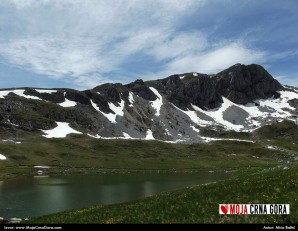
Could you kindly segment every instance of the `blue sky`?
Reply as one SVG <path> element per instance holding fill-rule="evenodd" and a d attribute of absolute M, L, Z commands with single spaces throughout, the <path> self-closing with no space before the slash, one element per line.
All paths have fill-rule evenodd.
<path fill-rule="evenodd" d="M 216 73 L 236 63 L 250 64 L 255 63 L 263 65 L 271 74 L 284 84 L 298 86 L 298 0 L 129 0 L 0 0 L 0 88 L 31 86 L 48 88 L 57 87 L 64 87 L 80 89 L 88 89 L 107 82 L 116 82 L 127 83 L 139 78 L 146 80 L 166 77 L 172 74 L 195 71 L 210 74 Z"/>

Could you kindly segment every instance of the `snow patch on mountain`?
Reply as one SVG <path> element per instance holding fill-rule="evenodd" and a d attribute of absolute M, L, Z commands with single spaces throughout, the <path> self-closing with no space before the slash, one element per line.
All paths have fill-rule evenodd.
<path fill-rule="evenodd" d="M 256 100 L 255 102 L 259 104 L 260 106 L 265 107 L 270 107 L 276 111 L 277 112 L 274 112 L 272 116 L 286 118 L 287 116 L 291 116 L 291 113 L 287 111 L 283 110 L 283 108 L 287 108 L 293 110 L 295 110 L 295 108 L 289 105 L 289 104 L 287 101 L 294 98 L 298 99 L 298 94 L 294 92 L 288 91 L 279 91 L 280 95 L 280 98 L 274 99 L 273 98 L 265 100 Z"/>
<path fill-rule="evenodd" d="M 298 94 L 294 92 L 290 91 L 279 91 L 280 95 L 280 98 L 274 99 L 274 98 L 255 100 L 254 103 L 250 103 L 245 105 L 236 104 L 224 97 L 222 97 L 223 101 L 222 105 L 218 108 L 212 109 L 206 111 L 192 104 L 194 111 L 185 111 L 178 109 L 188 115 L 193 122 L 200 126 L 212 125 L 212 121 L 204 121 L 203 119 L 199 119 L 195 112 L 196 111 L 204 114 L 213 119 L 218 125 L 223 125 L 227 130 L 244 131 L 250 131 L 254 130 L 262 125 L 261 120 L 265 120 L 268 116 L 277 118 L 282 119 L 291 119 L 292 114 L 288 111 L 284 110 L 286 109 L 295 110 L 295 108 L 289 105 L 288 100 L 295 98 L 298 98 Z M 248 117 L 246 119 L 246 126 L 249 126 L 249 128 L 245 129 L 244 124 L 235 124 L 228 121 L 223 118 L 223 113 L 232 106 L 234 106 L 244 110 L 248 113 Z M 268 112 L 265 111 L 268 110 Z"/>
<path fill-rule="evenodd" d="M 196 111 L 189 111 L 191 110 L 185 111 L 179 108 L 173 104 L 172 105 L 173 107 L 187 115 L 194 123 L 201 126 L 201 127 L 205 127 L 209 125 L 212 125 L 212 122 L 210 121 L 201 120 L 197 115 Z"/>
<path fill-rule="evenodd" d="M 134 96 L 132 92 L 129 92 L 129 94 L 128 99 L 130 103 L 129 107 L 133 107 L 134 101 Z"/>
<path fill-rule="evenodd" d="M 165 131 L 167 135 L 171 136 L 172 135 L 166 127 Z"/>
<path fill-rule="evenodd" d="M 123 110 L 124 108 L 124 104 L 125 104 L 124 100 L 121 99 L 120 106 L 116 106 L 116 105 L 112 103 L 108 103 L 109 106 L 111 110 L 115 112 L 116 115 L 123 116 L 124 114 Z"/>
<path fill-rule="evenodd" d="M 100 111 L 110 122 L 115 123 L 116 123 L 116 118 L 118 114 L 118 116 L 122 116 L 124 115 L 123 108 L 124 110 L 125 101 L 121 99 L 121 102 L 119 106 L 117 106 L 112 103 L 108 103 L 109 107 L 115 114 L 111 113 L 108 113 L 108 114 L 101 111 Z"/>
<path fill-rule="evenodd" d="M 0 91 L 0 98 L 4 98 L 5 97 L 11 92 L 13 91 Z"/>
<path fill-rule="evenodd" d="M 90 99 L 91 104 L 96 111 L 100 111 L 99 107 L 91 100 Z"/>
<path fill-rule="evenodd" d="M 4 155 L 0 154 L 0 160 L 6 160 L 7 159 Z"/>
<path fill-rule="evenodd" d="M 155 138 L 154 138 L 151 130 L 149 128 L 146 133 L 146 137 L 145 140 L 155 140 Z"/>
<path fill-rule="evenodd" d="M 278 148 L 274 146 L 267 146 L 268 149 L 277 150 L 278 150 Z"/>
<path fill-rule="evenodd" d="M 97 139 L 103 139 L 107 140 L 120 139 L 120 140 L 123 139 L 139 140 L 143 140 L 142 139 L 136 138 L 131 137 L 130 135 L 124 132 L 122 132 L 123 136 L 121 137 L 103 137 L 97 134 L 97 135 L 86 134 L 90 137 Z"/>
<path fill-rule="evenodd" d="M 35 89 L 37 92 L 42 93 L 49 93 L 47 94 L 57 93 L 57 90 L 53 90 L 43 89 Z"/>
<path fill-rule="evenodd" d="M 291 90 L 297 93 L 298 93 L 298 88 L 289 86 L 285 86 L 283 87 Z"/>
<path fill-rule="evenodd" d="M 57 123 L 57 127 L 54 128 L 49 130 L 43 130 L 41 131 L 47 134 L 42 136 L 49 138 L 64 138 L 69 134 L 73 133 L 78 134 L 82 134 L 82 133 L 73 129 L 69 126 L 69 123 L 63 122 L 55 122 Z"/>
<path fill-rule="evenodd" d="M 272 97 L 268 99 L 261 99 L 253 101 L 256 103 L 251 103 L 244 105 L 236 105 L 249 113 L 249 117 L 247 118 L 247 122 L 251 124 L 254 128 L 259 128 L 262 124 L 258 121 L 262 120 L 265 120 L 269 116 L 274 118 L 285 119 L 293 120 L 292 115 L 293 114 L 288 111 L 283 109 L 294 110 L 296 109 L 290 105 L 289 106 L 288 100 L 296 98 L 297 100 L 298 98 L 298 94 L 294 92 L 288 91 L 279 91 L 280 95 L 280 97 L 275 99 Z M 265 109 L 269 112 L 260 111 Z M 256 104 L 258 105 L 260 106 L 256 106 Z M 270 119 L 267 120 L 270 121 Z"/>
<path fill-rule="evenodd" d="M 252 131 L 260 127 L 264 121 L 268 116 L 277 118 L 281 119 L 291 119 L 292 114 L 288 111 L 284 110 L 285 109 L 296 110 L 288 104 L 288 100 L 295 98 L 298 99 L 298 95 L 296 92 L 288 91 L 279 91 L 280 95 L 280 98 L 274 99 L 274 98 L 255 100 L 254 103 L 250 103 L 245 105 L 236 104 L 222 96 L 223 102 L 220 107 L 214 109 L 204 110 L 192 104 L 193 111 L 191 110 L 185 111 L 179 108 L 172 104 L 175 108 L 186 114 L 194 123 L 202 127 L 205 127 L 209 125 L 219 125 L 224 126 L 227 130 L 244 131 Z M 245 124 L 235 124 L 228 121 L 224 119 L 223 115 L 226 110 L 232 106 L 237 107 L 243 110 L 248 113 Z M 208 120 L 200 119 L 197 113 L 204 114 L 210 118 L 214 119 L 214 122 Z M 265 112 L 267 108 L 268 112 Z M 270 121 L 270 119 L 267 120 Z"/>
<path fill-rule="evenodd" d="M 30 99 L 43 100 L 38 97 L 29 95 L 25 95 L 24 92 L 26 90 L 11 90 L 9 91 L 0 91 L 0 98 L 2 98 L 6 97 L 9 93 L 13 93 L 17 95 L 25 98 Z"/>
<path fill-rule="evenodd" d="M 97 134 L 95 135 L 87 134 L 88 136 L 93 138 L 98 139 L 103 138 L 101 136 Z"/>
<path fill-rule="evenodd" d="M 152 106 L 156 111 L 155 115 L 158 116 L 160 116 L 160 110 L 162 106 L 163 102 L 162 96 L 159 93 L 155 88 L 151 87 L 148 88 L 157 96 L 157 99 L 155 101 L 151 101 L 151 104 Z"/>
<path fill-rule="evenodd" d="M 128 134 L 124 132 L 123 133 L 123 137 L 126 139 L 132 139 L 132 137 Z"/>
<path fill-rule="evenodd" d="M 15 144 L 19 144 L 23 143 L 20 141 L 16 141 L 9 139 L 5 140 L 2 140 L 2 142 L 10 142 Z"/>
<path fill-rule="evenodd" d="M 102 115 L 106 117 L 109 121 L 115 124 L 116 122 L 116 117 L 117 115 L 112 113 L 108 113 L 108 114 L 101 111 L 99 112 L 103 114 Z"/>
<path fill-rule="evenodd" d="M 194 127 L 195 126 L 190 126 L 195 132 L 199 133 L 200 131 L 200 130 Z"/>
<path fill-rule="evenodd" d="M 223 102 L 220 107 L 215 109 L 211 109 L 207 111 L 205 111 L 202 109 L 194 105 L 192 105 L 192 106 L 194 110 L 202 113 L 210 117 L 218 124 L 223 126 L 227 129 L 232 130 L 239 131 L 244 128 L 243 125 L 238 125 L 231 123 L 223 118 L 223 112 L 235 104 L 231 102 L 231 101 L 224 97 L 222 97 L 223 101 Z M 207 122 L 210 124 L 210 121 Z"/>
<path fill-rule="evenodd" d="M 206 137 L 202 136 L 201 139 L 202 137 L 203 141 L 209 143 L 207 142 L 218 141 L 233 141 L 242 142 L 251 143 L 255 143 L 255 141 L 248 140 L 238 139 L 222 138 L 218 138 Z"/>
<path fill-rule="evenodd" d="M 25 95 L 24 92 L 26 90 L 17 90 L 13 91 L 14 93 L 22 97 L 24 97 L 28 99 L 43 100 L 38 97 L 29 95 Z"/>
<path fill-rule="evenodd" d="M 61 103 L 57 104 L 63 107 L 73 107 L 77 105 L 77 102 L 69 100 L 65 98 L 65 101 Z"/>
<path fill-rule="evenodd" d="M 34 166 L 34 168 L 45 169 L 50 169 L 52 167 L 48 166 L 46 166 L 36 165 L 38 166 Z"/>
<path fill-rule="evenodd" d="M 10 121 L 10 119 L 8 119 L 7 124 L 9 124 L 13 126 L 19 127 L 19 125 L 15 124 Z"/>

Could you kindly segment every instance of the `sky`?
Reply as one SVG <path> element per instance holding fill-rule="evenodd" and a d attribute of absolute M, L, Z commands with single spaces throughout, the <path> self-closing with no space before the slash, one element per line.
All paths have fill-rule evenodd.
<path fill-rule="evenodd" d="M 173 74 L 192 72 L 215 74 L 237 63 L 248 64 L 260 64 L 282 83 L 298 87 L 298 0 L 292 0 L 103 0 L 0 0 L 0 88 L 27 87 L 88 89 L 107 82 L 129 83 L 137 79 L 147 80 L 164 78 Z"/>

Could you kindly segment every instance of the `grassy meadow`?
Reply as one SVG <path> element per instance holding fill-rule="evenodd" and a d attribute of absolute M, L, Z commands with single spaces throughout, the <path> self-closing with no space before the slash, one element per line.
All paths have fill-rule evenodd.
<path fill-rule="evenodd" d="M 207 185 L 202 185 L 175 191 L 164 193 L 140 200 L 132 202 L 120 204 L 104 206 L 98 205 L 82 209 L 68 211 L 50 215 L 30 219 L 28 223 L 99 223 L 194 223 L 228 223 L 232 224 L 236 223 L 289 224 L 298 222 L 298 169 L 297 165 L 292 165 L 288 171 L 281 168 L 274 169 L 258 172 L 248 177 L 246 176 L 236 177 L 233 179 Z M 275 203 L 290 204 L 290 215 L 218 215 L 219 204 L 226 204 L 224 203 L 243 204 L 251 203 L 264 204 L 270 204 Z"/>
<path fill-rule="evenodd" d="M 175 144 L 158 141 L 93 139 L 85 135 L 71 135 L 64 139 L 47 139 L 39 135 L 28 135 L 23 139 L 21 145 L 10 142 L 0 142 L 0 153 L 6 156 L 8 160 L 0 161 L 0 181 L 22 175 L 34 175 L 38 172 L 34 165 L 42 165 L 51 166 L 46 174 L 81 174 L 114 172 L 118 173 L 156 171 L 184 172 L 205 171 L 225 171 L 232 172 L 231 179 L 207 185 L 201 185 L 160 194 L 133 202 L 105 206 L 97 205 L 87 208 L 62 212 L 55 214 L 30 219 L 28 223 L 298 223 L 298 209 L 297 194 L 298 176 L 297 153 L 298 127 L 294 123 L 286 121 L 261 128 L 252 133 L 240 133 L 239 136 L 243 139 L 255 141 L 254 143 L 231 141 L 217 141 L 209 143 L 191 144 Z M 218 205 L 225 203 L 270 203 L 290 204 L 291 215 L 257 215 L 253 216 L 241 215 L 218 215 Z M 228 138 L 237 138 L 236 132 L 202 130 L 204 136 Z"/>

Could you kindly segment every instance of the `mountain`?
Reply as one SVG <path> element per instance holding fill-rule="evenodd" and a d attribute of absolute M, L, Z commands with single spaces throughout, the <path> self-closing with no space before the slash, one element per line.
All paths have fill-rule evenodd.
<path fill-rule="evenodd" d="M 149 81 L 145 82 L 140 79 L 126 85 L 118 84 L 104 84 L 89 90 L 81 91 L 70 89 L 40 89 L 34 88 L 0 89 L 0 140 L 20 140 L 24 134 L 38 134 L 49 138 L 54 137 L 64 137 L 68 134 L 75 133 L 83 133 L 95 138 L 155 139 L 176 142 L 182 141 L 193 142 L 207 141 L 200 131 L 205 129 L 212 130 L 229 130 L 250 132 L 266 124 L 286 119 L 296 121 L 298 110 L 298 89 L 290 86 L 283 86 L 276 80 L 260 65 L 246 65 L 237 64 L 215 75 L 210 75 L 195 73 L 176 74 L 163 79 Z"/>

